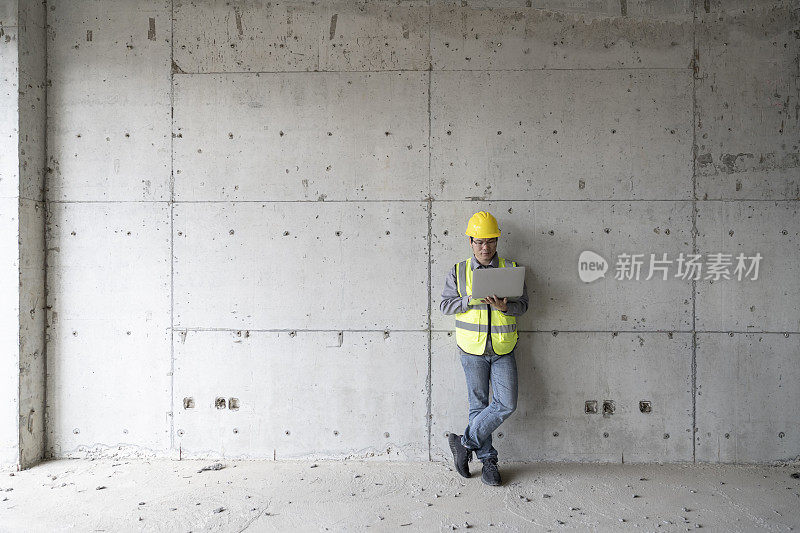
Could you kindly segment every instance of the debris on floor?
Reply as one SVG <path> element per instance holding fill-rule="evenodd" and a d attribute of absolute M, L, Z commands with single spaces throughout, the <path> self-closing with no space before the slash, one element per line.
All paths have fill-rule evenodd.
<path fill-rule="evenodd" d="M 226 466 L 221 463 L 215 463 L 215 464 L 207 466 L 204 467 L 197 471 L 199 473 L 207 471 L 215 471 L 222 470 Z"/>
<path fill-rule="evenodd" d="M 164 459 L 126 463 L 123 467 L 111 460 L 68 460 L 50 461 L 2 478 L 0 512 L 3 531 L 47 531 L 61 529 L 118 531 L 131 529 L 132 523 L 153 531 L 224 531 L 362 530 L 370 528 L 410 531 L 473 530 L 482 531 L 609 530 L 630 526 L 642 531 L 713 530 L 732 532 L 800 530 L 800 478 L 797 464 L 779 466 L 547 463 L 504 463 L 501 468 L 505 485 L 488 488 L 477 475 L 464 480 L 442 462 L 298 461 L 238 461 L 234 464 Z M 222 470 L 211 478 L 191 476 L 196 471 Z M 113 474 L 114 483 L 109 487 L 103 482 Z M 313 463 L 314 476 L 306 475 Z"/>

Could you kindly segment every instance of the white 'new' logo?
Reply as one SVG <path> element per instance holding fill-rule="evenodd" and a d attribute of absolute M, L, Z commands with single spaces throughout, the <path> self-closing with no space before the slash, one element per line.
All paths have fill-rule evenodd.
<path fill-rule="evenodd" d="M 578 272 L 581 280 L 588 283 L 605 276 L 605 273 L 608 269 L 608 263 L 603 257 L 591 251 L 582 251 L 579 257 L 578 264 Z"/>

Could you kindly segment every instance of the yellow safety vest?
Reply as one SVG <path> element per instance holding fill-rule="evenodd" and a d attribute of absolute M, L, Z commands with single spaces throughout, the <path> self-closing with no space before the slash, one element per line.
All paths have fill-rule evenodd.
<path fill-rule="evenodd" d="M 489 312 L 491 312 L 491 339 L 494 352 L 499 355 L 509 354 L 514 348 L 518 339 L 516 320 L 515 316 L 508 316 L 486 304 L 470 306 L 469 311 L 455 314 L 456 337 L 457 345 L 465 352 L 476 355 L 484 355 L 489 325 Z M 456 269 L 457 286 L 460 297 L 472 293 L 472 284 L 473 272 L 470 258 L 457 264 Z M 506 260 L 500 257 L 499 262 L 500 269 L 506 267 Z M 509 260 L 510 266 L 516 266 L 515 262 Z"/>

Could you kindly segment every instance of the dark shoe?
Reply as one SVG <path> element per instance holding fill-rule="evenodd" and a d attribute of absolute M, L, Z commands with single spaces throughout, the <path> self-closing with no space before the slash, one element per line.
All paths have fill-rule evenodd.
<path fill-rule="evenodd" d="M 486 485 L 497 486 L 501 485 L 501 479 L 497 465 L 497 458 L 487 458 L 483 463 L 482 476 L 482 480 Z"/>
<path fill-rule="evenodd" d="M 466 478 L 470 478 L 470 473 L 468 463 L 470 460 L 472 455 L 472 451 L 461 444 L 461 436 L 453 433 L 450 433 L 448 437 L 449 446 L 453 454 L 455 467 L 460 475 Z"/>

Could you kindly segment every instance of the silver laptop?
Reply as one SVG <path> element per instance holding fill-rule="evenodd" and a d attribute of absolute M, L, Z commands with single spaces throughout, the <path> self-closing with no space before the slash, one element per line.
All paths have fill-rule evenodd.
<path fill-rule="evenodd" d="M 525 267 L 508 267 L 504 268 L 490 268 L 474 269 L 473 274 L 472 286 L 473 294 L 470 303 L 472 305 L 481 304 L 480 299 L 493 295 L 503 298 L 507 298 L 511 301 L 518 299 L 523 293 L 525 274 Z"/>

